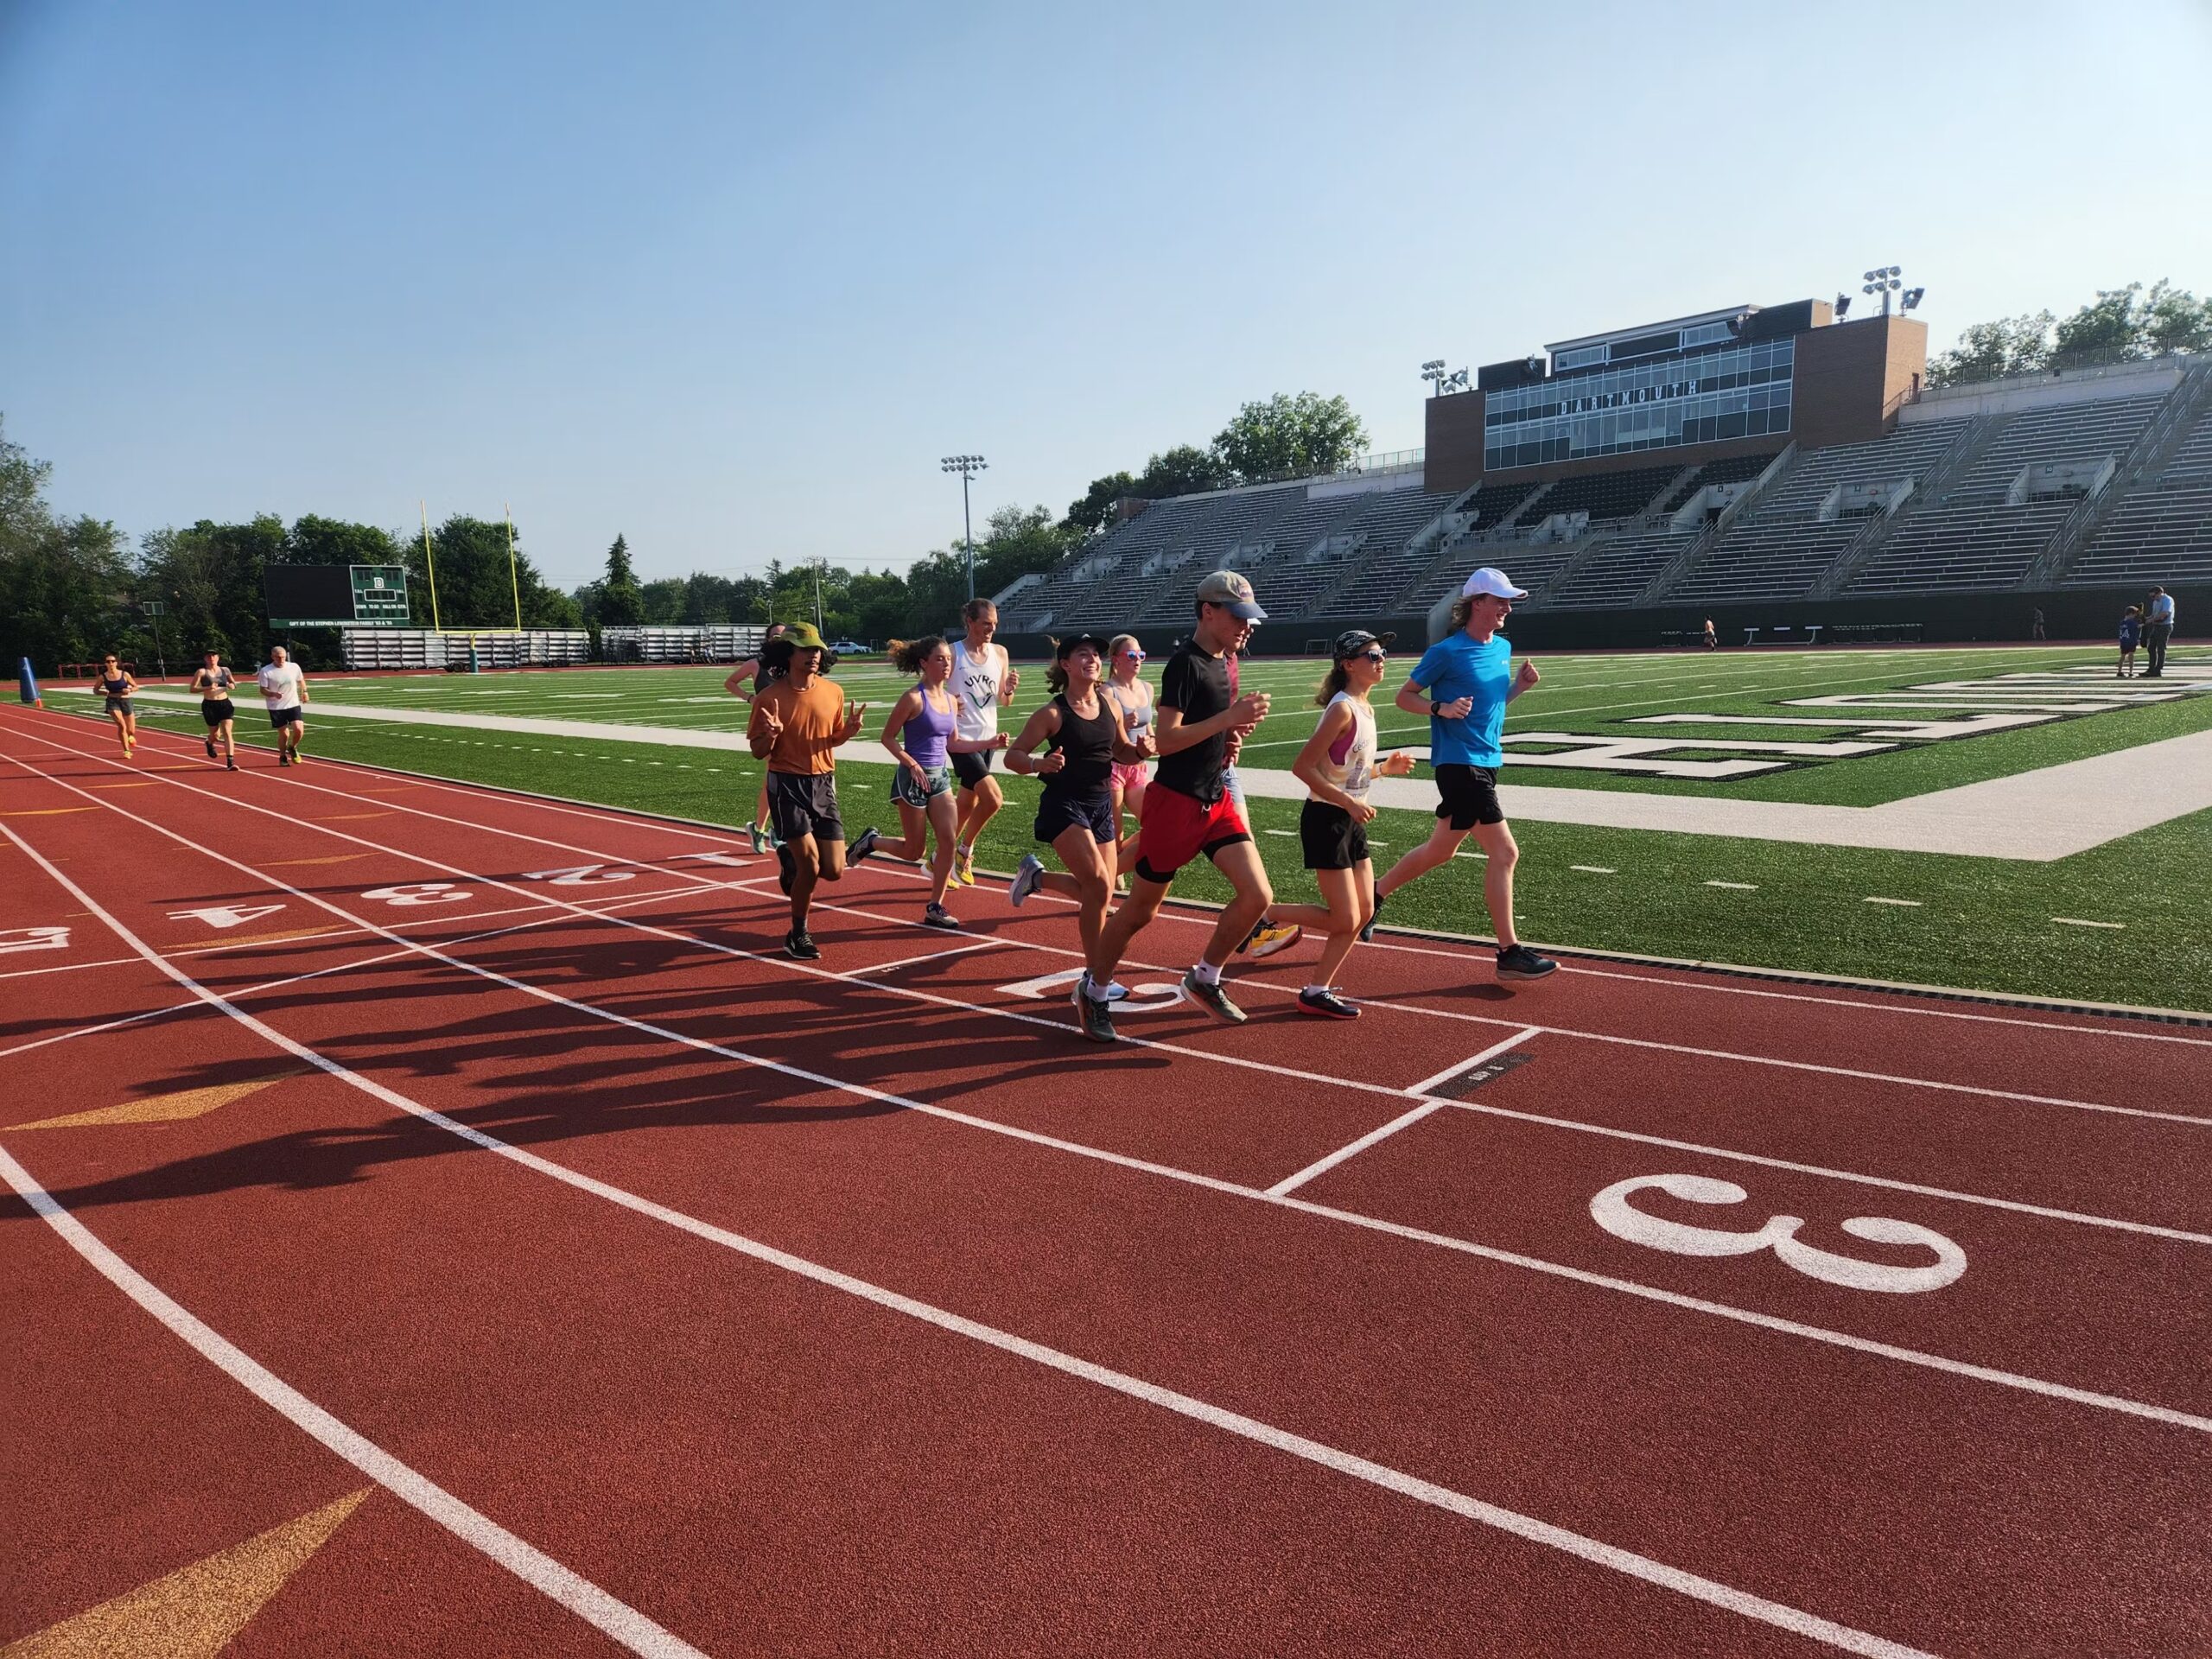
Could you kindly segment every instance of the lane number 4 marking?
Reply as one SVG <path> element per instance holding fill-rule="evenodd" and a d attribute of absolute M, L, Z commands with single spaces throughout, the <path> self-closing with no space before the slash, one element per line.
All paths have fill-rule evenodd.
<path fill-rule="evenodd" d="M 626 869 L 611 869 L 606 865 L 594 863 L 567 869 L 530 873 L 524 879 L 535 881 L 546 881 L 552 885 L 569 887 L 594 886 L 623 882 L 634 879 L 636 871 Z"/>
<path fill-rule="evenodd" d="M 1925 1248 L 1937 1258 L 1926 1266 L 1895 1266 L 1805 1245 L 1795 1236 L 1805 1220 L 1793 1216 L 1773 1216 L 1752 1232 L 1725 1230 L 1663 1219 L 1635 1207 L 1630 1198 L 1644 1190 L 1657 1190 L 1686 1203 L 1715 1205 L 1742 1204 L 1750 1197 L 1745 1189 L 1727 1181 L 1688 1174 L 1662 1174 L 1624 1179 L 1604 1189 L 1590 1201 L 1592 1217 L 1609 1233 L 1627 1242 L 1675 1254 L 1711 1258 L 1770 1250 L 1786 1266 L 1824 1282 L 1871 1293 L 1913 1294 L 1938 1290 L 1957 1281 L 1967 1270 L 1966 1253 L 1951 1239 L 1917 1224 L 1878 1217 L 1853 1217 L 1840 1223 L 1842 1232 L 1871 1243 Z"/>

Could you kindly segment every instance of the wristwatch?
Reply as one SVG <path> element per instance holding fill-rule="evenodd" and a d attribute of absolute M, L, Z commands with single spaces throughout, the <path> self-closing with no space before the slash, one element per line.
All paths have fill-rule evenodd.
<path fill-rule="evenodd" d="M 1432 717 L 1437 716 L 1440 712 L 1441 705 L 1439 701 L 1433 699 L 1429 702 L 1429 711 Z"/>

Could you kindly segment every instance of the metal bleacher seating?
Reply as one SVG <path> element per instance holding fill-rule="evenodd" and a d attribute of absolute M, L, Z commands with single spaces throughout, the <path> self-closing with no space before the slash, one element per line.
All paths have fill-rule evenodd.
<path fill-rule="evenodd" d="M 1825 499 L 1840 486 L 1873 485 L 1926 477 L 1967 430 L 1967 422 L 1953 421 L 1905 427 L 1873 442 L 1805 452 L 1675 585 L 1668 598 L 1688 604 L 1802 596 L 1813 588 L 1866 525 L 1876 507 L 1822 522 L 1817 516 Z"/>
<path fill-rule="evenodd" d="M 1591 516 L 1591 534 L 1596 538 L 1554 589 L 1542 595 L 1545 604 L 1565 608 L 1624 605 L 1632 602 L 1687 543 L 1684 533 L 1673 531 L 1664 524 L 1630 530 L 1629 523 L 1660 508 L 1662 492 L 1672 499 L 1681 467 L 1661 467 L 1570 479 L 1555 483 L 1522 518 L 1536 521 L 1557 512 L 1587 510 Z M 1519 585 L 1534 588 L 1525 578 L 1516 575 Z"/>
<path fill-rule="evenodd" d="M 2053 463 L 2094 463 L 2106 456 L 2123 457 L 2165 399 L 2161 395 L 2060 405 L 2012 415 L 1940 500 L 1908 512 L 1890 540 L 1850 579 L 1847 591 L 1859 593 L 2007 588 L 2017 585 L 2079 500 L 2078 494 L 2033 499 L 2009 505 L 2006 498 L 2024 467 Z"/>
<path fill-rule="evenodd" d="M 2124 499 L 2063 580 L 2069 586 L 2107 586 L 2212 581 L 2212 408 L 2200 414 L 2188 436 L 2156 479 Z"/>

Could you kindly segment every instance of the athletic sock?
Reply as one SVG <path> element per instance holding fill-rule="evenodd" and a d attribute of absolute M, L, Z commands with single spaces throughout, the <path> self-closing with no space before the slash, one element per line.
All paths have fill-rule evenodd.
<path fill-rule="evenodd" d="M 1202 960 L 1194 966 L 1192 972 L 1200 982 L 1210 985 L 1218 985 L 1221 979 L 1221 969 Z"/>
<path fill-rule="evenodd" d="M 1103 1004 L 1109 1000 L 1108 988 L 1099 984 L 1086 973 L 1082 982 L 1084 994 L 1091 1001 Z"/>
<path fill-rule="evenodd" d="M 1302 988 L 1301 995 L 1315 995 L 1327 993 L 1331 988 L 1325 985 L 1317 984 L 1308 984 Z"/>

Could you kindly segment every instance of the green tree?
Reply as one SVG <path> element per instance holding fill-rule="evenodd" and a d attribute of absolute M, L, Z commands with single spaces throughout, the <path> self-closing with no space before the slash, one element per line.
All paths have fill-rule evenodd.
<path fill-rule="evenodd" d="M 2120 289 L 2099 291 L 2094 300 L 2056 325 L 2050 366 L 2063 369 L 2120 362 L 2145 355 L 2140 337 L 2143 331 L 2137 302 L 2144 285 L 2138 282 Z"/>
<path fill-rule="evenodd" d="M 645 623 L 654 626 L 671 626 L 683 621 L 687 594 L 686 583 L 679 578 L 664 578 L 642 584 L 641 591 Z"/>
<path fill-rule="evenodd" d="M 2150 355 L 2212 351 L 2212 297 L 2201 300 L 2191 292 L 2174 289 L 2169 281 L 2162 279 L 2152 287 L 2139 311 L 2142 344 Z"/>
<path fill-rule="evenodd" d="M 1292 476 L 1309 476 L 1340 471 L 1367 448 L 1365 427 L 1341 395 L 1327 398 L 1303 391 L 1294 397 L 1279 394 L 1265 402 L 1247 403 L 1213 442 L 1215 452 L 1244 481 Z"/>
<path fill-rule="evenodd" d="M 1189 445 L 1180 445 L 1150 457 L 1144 474 L 1138 479 L 1133 494 L 1151 500 L 1220 488 L 1237 481 L 1235 470 L 1217 452 Z"/>
<path fill-rule="evenodd" d="M 1973 384 L 2013 375 L 2043 372 L 2050 365 L 2052 313 L 2047 311 L 1971 325 L 1962 329 L 1956 346 L 1929 359 L 1925 377 L 1930 387 Z"/>
<path fill-rule="evenodd" d="M 517 596 L 524 627 L 578 627 L 583 625 L 581 607 L 573 598 L 547 587 L 516 535 L 511 576 L 508 524 L 454 514 L 432 533 L 432 550 L 435 559 L 437 621 L 447 630 L 514 626 Z M 409 546 L 410 585 L 417 625 L 429 624 L 429 569 L 421 542 Z"/>
<path fill-rule="evenodd" d="M 285 537 L 284 562 L 315 565 L 395 565 L 404 563 L 404 535 L 372 525 L 343 522 L 311 514 L 296 518 Z"/>
<path fill-rule="evenodd" d="M 1121 498 L 1140 494 L 1137 480 L 1125 469 L 1093 480 L 1084 496 L 1071 504 L 1063 522 L 1067 528 L 1084 535 L 1095 534 L 1106 528 L 1114 502 Z"/>
<path fill-rule="evenodd" d="M 626 537 L 619 533 L 607 552 L 606 577 L 600 582 L 596 620 L 603 626 L 634 626 L 645 620 L 645 607 L 628 553 Z"/>
<path fill-rule="evenodd" d="M 244 524 L 221 524 L 202 518 L 187 529 L 164 528 L 141 538 L 143 596 L 159 599 L 168 607 L 163 631 L 180 658 L 189 658 L 209 648 L 219 651 L 234 664 L 260 662 L 269 641 L 264 577 L 268 565 L 288 562 L 289 534 L 281 518 L 265 512 Z"/>
<path fill-rule="evenodd" d="M 33 460 L 0 430 L 0 651 L 10 670 L 25 656 L 41 673 L 51 672 L 61 661 L 87 661 L 111 645 L 144 662 L 150 673 L 153 655 L 135 632 L 135 619 L 128 607 L 132 572 L 124 541 L 111 524 L 86 517 L 58 519 L 43 499 L 50 464 Z"/>

